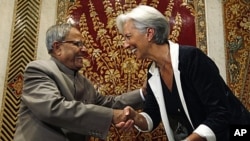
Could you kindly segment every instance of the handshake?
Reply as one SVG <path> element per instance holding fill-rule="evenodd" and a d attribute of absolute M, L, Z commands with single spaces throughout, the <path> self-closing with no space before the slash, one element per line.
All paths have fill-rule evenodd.
<path fill-rule="evenodd" d="M 133 128 L 134 126 L 135 125 L 142 130 L 146 130 L 148 129 L 146 119 L 140 114 L 131 107 L 130 106 L 126 106 L 123 110 L 114 109 L 113 112 L 113 117 L 112 122 L 115 126 L 115 127 L 120 129 L 122 131 L 127 131 Z"/>
<path fill-rule="evenodd" d="M 131 107 L 130 106 L 126 106 L 123 110 L 119 109 L 114 109 L 113 111 L 113 115 L 112 122 L 115 126 L 115 127 L 120 129 L 122 131 L 126 131 L 132 129 L 134 125 L 135 125 L 142 130 L 148 130 L 148 126 L 145 117 L 140 114 Z M 147 95 L 147 90 L 146 92 L 147 85 L 147 81 L 145 81 L 142 88 L 142 92 L 144 96 Z"/>

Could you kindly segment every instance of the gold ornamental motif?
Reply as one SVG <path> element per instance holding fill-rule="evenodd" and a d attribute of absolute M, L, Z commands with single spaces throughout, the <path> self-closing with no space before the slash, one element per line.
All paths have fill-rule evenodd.
<path fill-rule="evenodd" d="M 243 103 L 250 111 L 250 33 L 250 3 L 245 0 L 226 0 L 224 3 L 224 7 L 225 35 L 225 41 L 225 45 L 227 53 L 227 63 L 226 65 L 228 74 L 227 77 L 228 83 L 231 88 L 235 94 Z"/>

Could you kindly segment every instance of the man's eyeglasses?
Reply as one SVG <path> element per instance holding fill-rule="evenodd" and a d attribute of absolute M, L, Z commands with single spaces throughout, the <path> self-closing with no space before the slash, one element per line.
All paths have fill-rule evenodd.
<path fill-rule="evenodd" d="M 79 48 L 83 47 L 84 45 L 85 44 L 81 41 L 60 41 L 60 43 L 70 43 L 78 47 Z"/>

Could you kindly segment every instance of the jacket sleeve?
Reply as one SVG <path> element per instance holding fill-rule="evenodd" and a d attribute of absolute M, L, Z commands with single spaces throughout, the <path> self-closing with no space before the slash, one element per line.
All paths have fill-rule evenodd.
<path fill-rule="evenodd" d="M 53 62 L 48 67 L 48 63 L 40 61 L 36 61 L 29 64 L 26 68 L 24 75 L 24 84 L 22 98 L 22 102 L 27 106 L 29 110 L 23 112 L 32 112 L 34 116 L 41 121 L 54 126 L 69 130 L 69 131 L 85 135 L 90 135 L 104 139 L 107 135 L 110 127 L 113 113 L 112 109 L 92 104 L 86 104 L 81 101 L 74 100 L 72 95 L 72 91 L 68 88 L 68 84 L 64 83 L 63 77 L 60 76 L 60 71 Z M 65 96 L 62 95 L 63 92 Z"/>
<path fill-rule="evenodd" d="M 144 104 L 144 101 L 140 93 L 140 89 L 137 89 L 126 93 L 124 93 L 120 95 L 108 95 L 104 96 L 104 95 L 98 93 L 97 95 L 98 103 L 96 104 L 100 105 L 113 108 L 114 109 L 122 109 L 127 106 L 130 106 L 137 110 L 142 109 Z"/>

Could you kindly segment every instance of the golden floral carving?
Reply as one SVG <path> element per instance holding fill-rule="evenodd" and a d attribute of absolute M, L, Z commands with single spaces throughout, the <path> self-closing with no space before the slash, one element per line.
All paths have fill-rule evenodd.
<path fill-rule="evenodd" d="M 85 14 L 82 15 L 80 21 L 79 20 L 80 29 L 85 40 L 85 43 L 88 48 L 88 52 L 90 56 L 92 63 L 96 64 L 96 71 L 93 71 L 93 67 L 84 67 L 82 71 L 86 74 L 89 79 L 93 81 L 94 84 L 99 91 L 104 94 L 118 94 L 135 89 L 142 85 L 145 78 L 146 69 L 140 69 L 147 66 L 147 61 L 137 61 L 130 51 L 123 49 L 123 38 L 115 29 L 114 16 L 117 16 L 113 14 L 114 9 L 109 5 L 111 5 L 110 1 L 104 0 L 103 3 L 107 19 L 107 26 L 101 21 L 97 12 L 91 0 L 90 0 L 88 5 L 91 19 L 93 24 L 93 28 L 96 33 L 96 39 L 88 32 L 88 27 Z M 91 62 L 85 61 L 88 65 Z M 117 1 L 115 5 L 120 5 Z M 113 35 L 113 38 L 110 37 L 110 34 Z M 118 13 L 122 13 L 122 11 L 118 11 Z M 83 66 L 88 66 L 87 64 Z M 97 45 L 100 44 L 100 46 Z"/>
<path fill-rule="evenodd" d="M 250 16 L 249 18 L 250 15 L 248 16 L 243 17 L 241 23 L 240 21 L 240 25 L 244 30 L 249 31 L 250 31 Z"/>
<path fill-rule="evenodd" d="M 194 7 L 196 12 L 195 11 L 196 25 L 196 36 L 197 34 L 196 39 L 197 47 L 201 49 L 204 53 L 207 53 L 207 45 L 206 28 L 205 12 L 204 8 L 205 10 L 205 5 L 204 0 L 193 0 Z"/>
<path fill-rule="evenodd" d="M 177 16 L 175 18 L 175 23 L 172 29 L 172 31 L 169 37 L 171 41 L 172 40 L 173 42 L 177 42 L 178 40 L 179 35 L 180 35 L 182 24 L 182 19 L 179 12 L 178 14 L 177 12 Z"/>
<path fill-rule="evenodd" d="M 235 94 L 243 103 L 250 110 L 250 89 L 249 85 L 250 81 L 250 38 L 250 11 L 249 9 L 250 3 L 246 1 L 242 0 L 228 0 L 224 2 L 224 12 L 225 18 L 224 16 L 225 26 L 225 35 L 226 45 L 225 45 L 227 53 L 227 69 L 228 73 L 227 77 L 228 83 L 231 88 Z"/>
<path fill-rule="evenodd" d="M 168 21 L 169 19 L 172 15 L 172 12 L 174 4 L 174 0 L 170 0 L 165 12 L 164 13 L 167 19 Z"/>

